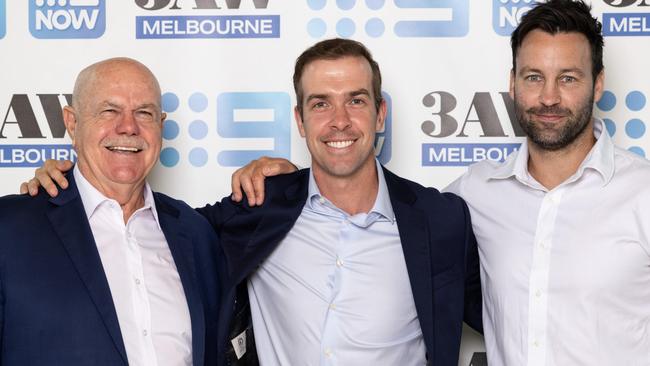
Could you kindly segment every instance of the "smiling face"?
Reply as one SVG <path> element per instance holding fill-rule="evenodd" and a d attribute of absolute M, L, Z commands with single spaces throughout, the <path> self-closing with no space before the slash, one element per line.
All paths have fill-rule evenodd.
<path fill-rule="evenodd" d="M 510 95 L 514 99 L 517 118 L 530 141 L 544 150 L 557 150 L 565 148 L 578 139 L 592 133 L 591 125 L 593 102 L 602 96 L 604 76 L 602 72 L 594 79 L 592 75 L 592 66 L 590 44 L 584 35 L 575 32 L 551 34 L 538 30 L 533 30 L 525 37 L 517 54 L 517 69 L 511 73 L 510 86 Z"/>
<path fill-rule="evenodd" d="M 304 69 L 300 82 L 304 97 L 302 101 L 302 115 L 296 107 L 295 114 L 301 136 L 305 138 L 312 157 L 312 169 L 316 177 L 352 177 L 363 172 L 374 173 L 374 144 L 376 132 L 383 129 L 386 112 L 386 103 L 382 101 L 378 109 L 375 106 L 375 97 L 372 91 L 372 73 L 370 65 L 365 58 L 348 56 L 332 60 L 321 59 L 308 63 Z"/>
<path fill-rule="evenodd" d="M 155 78 L 145 66 L 133 60 L 125 59 L 111 59 L 91 66 L 81 73 L 76 83 L 73 107 L 65 107 L 64 112 L 64 120 L 78 157 L 78 165 L 81 172 L 88 181 L 101 192 L 110 196 L 110 192 L 130 187 L 142 186 L 146 177 L 156 162 L 160 152 L 162 123 L 165 117 L 161 111 L 160 100 L 160 89 Z"/>

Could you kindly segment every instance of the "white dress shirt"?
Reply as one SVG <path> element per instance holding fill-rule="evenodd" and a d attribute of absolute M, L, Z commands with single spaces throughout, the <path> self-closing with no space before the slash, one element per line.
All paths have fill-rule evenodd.
<path fill-rule="evenodd" d="M 424 365 L 426 351 L 416 311 L 398 230 L 381 166 L 377 163 L 379 187 L 375 204 L 369 212 L 351 216 L 336 207 L 321 195 L 311 173 L 309 179 L 308 198 L 300 216 L 290 232 L 250 278 L 248 288 L 257 351 L 262 365 L 401 365 Z"/>
<path fill-rule="evenodd" d="M 152 192 L 147 183 L 144 192 L 144 206 L 133 213 L 125 226 L 122 209 L 117 201 L 105 197 L 87 181 L 75 165 L 74 175 L 87 217 L 96 243 L 112 296 L 129 364 L 133 366 L 175 366 L 192 364 L 192 337 L 190 316 L 179 274 L 159 223 Z"/>
<path fill-rule="evenodd" d="M 650 162 L 634 154 L 614 146 L 601 121 L 595 121 L 596 144 L 575 173 L 563 183 L 549 191 L 534 179 L 527 170 L 528 151 L 526 142 L 503 163 L 484 161 L 469 168 L 468 172 L 447 188 L 467 200 L 479 248 L 483 297 L 483 321 L 489 366 L 510 365 L 548 366 L 587 365 L 612 366 L 650 366 Z"/>

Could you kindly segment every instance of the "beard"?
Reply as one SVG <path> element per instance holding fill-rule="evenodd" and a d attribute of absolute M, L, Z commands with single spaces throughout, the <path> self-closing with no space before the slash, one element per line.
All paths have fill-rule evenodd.
<path fill-rule="evenodd" d="M 518 100 L 516 90 L 515 92 L 514 108 L 517 120 L 528 137 L 535 144 L 545 150 L 554 151 L 562 149 L 568 146 L 578 138 L 585 130 L 592 118 L 594 95 L 593 90 L 588 98 L 574 110 L 557 106 L 543 106 L 533 107 L 526 109 Z M 545 114 L 562 116 L 566 118 L 564 124 L 558 126 L 554 123 L 536 122 L 530 117 L 537 114 Z"/>

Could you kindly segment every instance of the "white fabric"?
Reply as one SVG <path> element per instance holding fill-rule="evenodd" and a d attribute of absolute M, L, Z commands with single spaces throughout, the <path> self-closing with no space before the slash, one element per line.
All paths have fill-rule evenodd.
<path fill-rule="evenodd" d="M 503 163 L 483 162 L 473 166 L 447 189 L 462 196 L 468 203 L 480 253 L 484 311 L 483 320 L 489 365 L 537 366 L 595 365 L 616 366 L 650 365 L 650 188 L 650 162 L 614 146 L 600 121 L 595 121 L 595 135 L 598 140 L 575 174 L 549 192 L 527 172 L 528 155 L 526 142 Z"/>
<path fill-rule="evenodd" d="M 370 213 L 351 216 L 336 207 L 321 195 L 311 175 L 308 199 L 297 222 L 285 238 L 250 278 L 248 287 L 257 351 L 262 365 L 401 365 L 424 365 L 426 351 L 416 311 L 396 222 L 381 167 L 377 164 L 379 183 L 378 196 Z"/>
<path fill-rule="evenodd" d="M 175 366 L 192 364 L 192 337 L 190 316 L 179 274 L 159 223 L 152 192 L 147 183 L 144 194 L 144 207 L 139 209 L 124 223 L 122 210 L 117 201 L 105 197 L 87 181 L 75 166 L 74 171 L 75 180 L 90 224 L 112 295 L 129 363 L 133 366 Z"/>

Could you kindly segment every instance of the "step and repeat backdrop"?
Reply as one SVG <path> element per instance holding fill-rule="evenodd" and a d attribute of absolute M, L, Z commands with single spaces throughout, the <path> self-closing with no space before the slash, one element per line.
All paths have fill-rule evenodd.
<path fill-rule="evenodd" d="M 469 164 L 484 159 L 501 160 L 518 147 L 523 138 L 514 123 L 512 102 L 507 93 L 511 56 L 508 37 L 520 18 L 534 3 L 528 0 L 0 0 L 0 195 L 16 193 L 20 182 L 27 180 L 46 158 L 75 159 L 62 121 L 61 108 L 69 102 L 76 74 L 85 66 L 107 57 L 124 56 L 135 58 L 148 65 L 159 78 L 163 92 L 163 107 L 168 115 L 163 134 L 163 150 L 150 182 L 155 189 L 182 199 L 193 205 L 203 205 L 230 193 L 229 178 L 234 169 L 262 155 L 285 157 L 302 166 L 309 166 L 308 153 L 292 118 L 295 101 L 291 81 L 294 59 L 307 47 L 322 39 L 334 37 L 354 38 L 366 44 L 379 62 L 384 78 L 383 92 L 390 106 L 386 126 L 376 139 L 378 160 L 397 173 L 428 186 L 442 188 L 465 171 Z M 591 0 L 594 13 L 602 20 L 605 37 L 606 92 L 594 111 L 618 144 L 643 156 L 650 153 L 650 142 L 646 124 L 650 122 L 650 0 Z M 460 365 L 483 365 L 481 337 L 468 331 L 464 342 Z"/>

